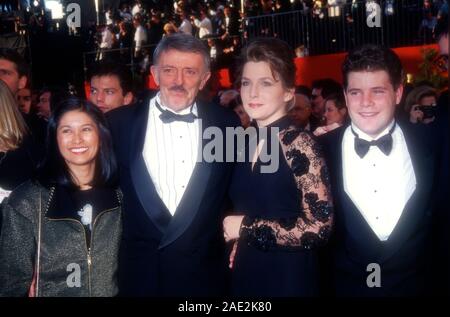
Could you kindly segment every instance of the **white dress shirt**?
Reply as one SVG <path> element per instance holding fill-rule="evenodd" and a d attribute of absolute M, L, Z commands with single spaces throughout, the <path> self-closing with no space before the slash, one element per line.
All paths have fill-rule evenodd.
<path fill-rule="evenodd" d="M 112 48 L 113 40 L 113 36 L 110 30 L 106 27 L 102 33 L 101 43 L 100 44 L 100 48 L 110 49 Z"/>
<path fill-rule="evenodd" d="M 200 126 L 198 119 L 191 123 L 176 121 L 169 123 L 163 123 L 159 117 L 161 112 L 155 105 L 156 100 L 163 110 L 172 111 L 161 103 L 159 92 L 155 97 L 150 100 L 148 122 L 147 129 L 143 151 L 143 157 L 156 190 L 159 196 L 166 206 L 171 214 L 174 215 L 177 208 L 187 187 L 196 163 L 198 154 Z M 177 114 L 188 114 L 191 110 L 190 106 Z M 192 113 L 197 115 L 197 107 L 195 102 L 192 107 Z"/>
<path fill-rule="evenodd" d="M 194 24 L 199 28 L 199 38 L 203 38 L 205 36 L 209 34 L 212 34 L 212 24 L 209 18 L 206 17 L 201 21 L 197 19 L 194 20 Z"/>
<path fill-rule="evenodd" d="M 188 19 L 184 19 L 178 29 L 180 33 L 181 32 L 187 34 L 192 35 L 192 26 L 189 20 Z"/>
<path fill-rule="evenodd" d="M 142 25 L 140 25 L 136 28 L 134 37 L 135 47 L 136 51 L 140 50 L 143 45 L 147 42 L 147 33 L 145 29 Z"/>
<path fill-rule="evenodd" d="M 412 164 L 403 133 L 400 127 L 397 125 L 392 133 L 393 145 L 391 153 L 388 157 L 376 146 L 370 146 L 368 153 L 361 159 L 354 150 L 355 137 L 349 126 L 344 133 L 342 146 L 343 174 L 344 189 L 373 231 L 381 241 L 387 240 L 394 229 L 403 211 L 406 204 L 412 195 L 416 187 L 416 179 Z M 353 129 L 361 139 L 369 141 L 374 140 L 388 133 L 393 126 L 393 121 L 377 138 L 373 139 L 353 125 Z"/>

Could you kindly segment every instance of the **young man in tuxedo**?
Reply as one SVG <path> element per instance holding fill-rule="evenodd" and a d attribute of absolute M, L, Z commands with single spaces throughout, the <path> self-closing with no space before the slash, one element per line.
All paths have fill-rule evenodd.
<path fill-rule="evenodd" d="M 123 235 L 119 265 L 119 289 L 123 296 L 214 296 L 226 294 L 226 258 L 221 222 L 226 203 L 226 194 L 233 163 L 217 162 L 208 163 L 198 151 L 208 140 L 202 140 L 203 131 L 209 127 L 219 128 L 225 136 L 225 128 L 239 126 L 239 120 L 231 111 L 217 105 L 200 102 L 196 97 L 200 89 L 204 87 L 210 76 L 210 61 L 208 51 L 202 42 L 190 35 L 180 33 L 162 38 L 155 50 L 151 72 L 160 89 L 157 95 L 141 104 L 118 108 L 108 113 L 120 171 L 120 187 L 123 193 Z"/>
<path fill-rule="evenodd" d="M 427 269 L 429 262 L 429 242 L 433 211 L 433 177 L 436 168 L 434 147 L 420 127 L 395 121 L 394 114 L 403 92 L 403 70 L 399 57 L 390 49 L 372 45 L 366 45 L 349 52 L 343 64 L 344 91 L 351 124 L 330 132 L 322 138 L 330 174 L 335 202 L 336 228 L 332 245 L 333 289 L 337 296 L 413 296 L 427 293 Z"/>

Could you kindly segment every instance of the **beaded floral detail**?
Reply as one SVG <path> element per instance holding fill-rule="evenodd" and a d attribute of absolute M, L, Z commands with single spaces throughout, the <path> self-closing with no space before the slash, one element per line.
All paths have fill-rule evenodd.
<path fill-rule="evenodd" d="M 280 132 L 280 142 L 287 162 L 293 173 L 301 203 L 298 217 L 270 219 L 254 218 L 246 216 L 242 222 L 240 239 L 251 246 L 266 251 L 273 249 L 286 249 L 290 250 L 305 249 L 313 249 L 327 242 L 331 234 L 333 219 L 333 209 L 328 171 L 325 164 L 320 147 L 311 134 L 295 128 L 290 127 Z"/>

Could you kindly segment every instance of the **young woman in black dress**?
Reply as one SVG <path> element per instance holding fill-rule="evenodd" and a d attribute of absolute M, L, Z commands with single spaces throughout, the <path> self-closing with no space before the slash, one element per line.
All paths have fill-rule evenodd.
<path fill-rule="evenodd" d="M 234 243 L 230 256 L 230 268 L 232 268 L 232 295 L 243 296 L 315 296 L 318 291 L 318 275 L 317 248 L 326 243 L 332 230 L 333 212 L 327 169 L 319 146 L 310 133 L 296 128 L 287 115 L 288 109 L 293 102 L 295 90 L 295 68 L 293 50 L 283 41 L 271 38 L 253 40 L 244 50 L 241 56 L 241 65 L 237 76 L 244 107 L 254 123 L 258 144 L 245 162 L 237 163 L 231 184 L 230 193 L 234 209 L 233 214 L 225 218 L 223 223 L 225 240 Z M 274 173 L 263 172 L 264 162 L 260 155 L 261 151 L 265 153 L 278 153 L 278 167 Z M 271 137 L 276 137 L 278 151 L 271 151 Z M 263 137 L 262 130 L 266 130 L 267 138 Z"/>

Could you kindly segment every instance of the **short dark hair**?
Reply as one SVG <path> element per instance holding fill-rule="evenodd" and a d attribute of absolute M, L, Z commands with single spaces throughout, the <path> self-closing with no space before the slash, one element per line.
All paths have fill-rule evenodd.
<path fill-rule="evenodd" d="M 344 61 L 342 67 L 342 71 L 344 88 L 347 89 L 348 83 L 348 74 L 351 72 L 356 72 L 367 71 L 371 72 L 383 70 L 387 72 L 391 83 L 395 90 L 404 82 L 404 74 L 402 65 L 399 57 L 392 49 L 377 45 L 367 44 L 356 48 L 349 52 Z"/>
<path fill-rule="evenodd" d="M 296 87 L 295 92 L 296 94 L 300 94 L 304 95 L 309 99 L 311 98 L 311 94 L 312 92 L 310 88 L 308 86 L 304 85 L 301 85 Z"/>
<path fill-rule="evenodd" d="M 0 59 L 4 59 L 9 61 L 15 64 L 16 69 L 20 77 L 27 76 L 25 77 L 29 78 L 29 68 L 28 64 L 22 56 L 16 51 L 12 49 L 8 48 L 0 48 Z"/>
<path fill-rule="evenodd" d="M 284 87 L 289 88 L 295 88 L 296 68 L 294 61 L 295 55 L 292 48 L 285 42 L 276 38 L 257 38 L 249 43 L 243 50 L 239 58 L 236 77 L 236 83 L 239 88 L 245 63 L 252 61 L 255 62 L 267 62 L 270 66 L 274 79 L 277 74 Z"/>
<path fill-rule="evenodd" d="M 325 99 L 324 104 L 329 101 L 333 101 L 334 102 L 337 109 L 342 109 L 346 108 L 346 105 L 345 98 L 342 92 L 339 93 L 330 95 L 326 98 Z"/>
<path fill-rule="evenodd" d="M 99 134 L 99 147 L 96 162 L 94 177 L 90 185 L 95 186 L 115 186 L 117 179 L 117 165 L 113 149 L 111 135 L 105 118 L 100 109 L 88 101 L 83 100 L 77 97 L 69 97 L 61 102 L 52 113 L 47 126 L 46 151 L 45 156 L 38 168 L 38 180 L 45 186 L 61 185 L 73 188 L 77 187 L 66 163 L 59 150 L 57 139 L 57 131 L 60 121 L 64 114 L 71 111 L 80 111 L 87 114 L 93 120 L 97 126 Z"/>
<path fill-rule="evenodd" d="M 163 37 L 156 47 L 153 54 L 153 64 L 157 65 L 160 57 L 162 53 L 173 49 L 182 52 L 197 53 L 202 55 L 207 72 L 210 70 L 210 57 L 209 50 L 203 42 L 196 38 L 191 35 L 183 33 L 175 33 L 170 35 Z"/>
<path fill-rule="evenodd" d="M 69 93 L 66 91 L 61 87 L 53 87 L 45 86 L 39 90 L 38 94 L 38 98 L 39 98 L 45 93 L 50 93 L 50 99 L 49 104 L 50 102 L 50 110 L 52 113 L 57 106 L 58 106 L 61 101 L 66 99 L 69 97 Z"/>
<path fill-rule="evenodd" d="M 116 62 L 108 61 L 104 61 L 94 65 L 89 75 L 89 80 L 92 80 L 93 77 L 112 76 L 116 76 L 119 80 L 120 86 L 124 95 L 130 92 L 133 92 L 133 84 L 132 75 L 130 69 L 124 65 Z"/>
<path fill-rule="evenodd" d="M 438 20 L 436 25 L 434 29 L 434 37 L 438 42 L 442 36 L 448 36 L 449 30 L 448 17 L 447 13 L 440 18 Z"/>
<path fill-rule="evenodd" d="M 323 78 L 325 79 L 320 79 L 313 81 L 312 86 L 313 89 L 321 89 L 321 97 L 325 99 L 332 95 L 339 94 L 342 90 L 342 85 L 336 81 L 330 78 Z"/>

